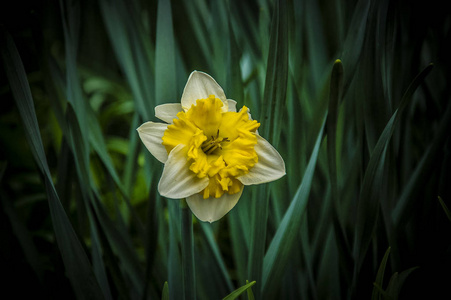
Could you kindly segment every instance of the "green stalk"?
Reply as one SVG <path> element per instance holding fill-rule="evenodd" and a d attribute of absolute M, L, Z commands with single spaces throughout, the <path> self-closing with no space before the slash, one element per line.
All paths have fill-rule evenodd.
<path fill-rule="evenodd" d="M 261 128 L 260 133 L 277 148 L 281 130 L 283 111 L 285 106 L 287 85 L 288 69 L 288 41 L 287 36 L 288 30 L 286 6 L 286 0 L 280 0 L 276 2 L 271 25 L 271 30 L 264 94 L 261 113 L 259 117 L 264 123 Z M 263 261 L 265 253 L 268 213 L 270 189 L 267 184 L 262 184 L 256 189 L 256 193 L 253 197 L 252 226 L 250 230 L 251 234 L 248 267 L 248 279 L 256 281 L 259 286 L 255 291 L 255 298 L 260 299 L 261 292 L 263 287 L 262 283 Z"/>
<path fill-rule="evenodd" d="M 193 234 L 192 213 L 188 207 L 185 199 L 183 199 L 181 203 L 181 216 L 182 256 L 183 281 L 184 295 L 184 299 L 196 299 L 196 289 L 194 261 L 194 251 Z"/>

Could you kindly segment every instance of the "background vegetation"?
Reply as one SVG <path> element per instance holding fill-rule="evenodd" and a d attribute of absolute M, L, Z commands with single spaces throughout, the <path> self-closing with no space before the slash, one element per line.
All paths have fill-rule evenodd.
<path fill-rule="evenodd" d="M 384 299 L 449 296 L 450 270 L 451 192 L 450 12 L 435 1 L 420 2 L 384 0 L 334 0 L 226 1 L 138 0 L 50 1 L 16 1 L 1 12 L 0 147 L 0 252 L 2 293 L 17 299 L 28 296 L 49 299 L 96 298 L 117 299 L 160 299 L 167 280 L 170 300 L 196 294 L 198 299 L 221 299 L 248 282 L 257 281 L 242 299 Z M 193 218 L 194 278 L 187 278 L 182 243 L 186 243 L 184 215 L 178 201 L 161 198 L 156 189 L 163 166 L 144 149 L 135 129 L 143 122 L 155 119 L 153 109 L 157 104 L 178 102 L 189 74 L 193 69 L 208 72 L 222 85 L 227 96 L 250 108 L 253 117 L 261 122 L 260 133 L 278 149 L 286 162 L 287 176 L 273 183 L 246 188 L 237 206 L 222 220 L 209 225 Z"/>

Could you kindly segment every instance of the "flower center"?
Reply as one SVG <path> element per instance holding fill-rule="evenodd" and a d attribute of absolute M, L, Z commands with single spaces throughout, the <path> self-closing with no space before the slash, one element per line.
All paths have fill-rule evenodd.
<path fill-rule="evenodd" d="M 226 192 L 231 195 L 237 193 L 242 189 L 242 184 L 237 178 L 248 173 L 251 168 L 257 163 L 258 157 L 254 149 L 257 142 L 256 131 L 260 124 L 256 121 L 249 118 L 248 109 L 244 106 L 240 112 L 222 112 L 223 102 L 212 94 L 207 99 L 198 99 L 187 112 L 182 111 L 177 114 L 177 118 L 173 120 L 173 124 L 169 125 L 162 139 L 168 153 L 179 144 L 185 145 L 186 157 L 190 170 L 196 174 L 198 178 L 209 178 L 209 185 L 201 192 L 204 198 L 214 197 L 219 198 Z"/>
<path fill-rule="evenodd" d="M 209 155 L 215 152 L 216 149 L 223 149 L 221 143 L 226 142 L 230 142 L 230 141 L 226 136 L 225 138 L 219 137 L 219 128 L 216 135 L 216 137 L 212 136 L 211 137 L 210 139 L 203 142 L 201 146 L 202 151 L 207 155 Z"/>

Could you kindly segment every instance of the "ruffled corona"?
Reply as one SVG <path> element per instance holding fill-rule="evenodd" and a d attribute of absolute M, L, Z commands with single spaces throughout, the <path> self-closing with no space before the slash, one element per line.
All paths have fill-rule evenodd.
<path fill-rule="evenodd" d="M 196 99 L 196 104 L 191 106 L 187 112 L 182 111 L 178 113 L 172 124 L 168 126 L 162 138 L 164 146 L 169 154 L 178 144 L 186 145 L 184 150 L 190 169 L 199 178 L 208 177 L 209 185 L 202 192 L 204 200 L 210 197 L 220 198 L 224 193 L 232 194 L 239 193 L 243 184 L 235 178 L 246 174 L 258 161 L 258 156 L 254 148 L 257 143 L 256 131 L 260 125 L 257 121 L 249 119 L 248 109 L 244 106 L 240 112 L 222 112 L 223 102 L 214 95 L 210 95 L 207 99 Z"/>

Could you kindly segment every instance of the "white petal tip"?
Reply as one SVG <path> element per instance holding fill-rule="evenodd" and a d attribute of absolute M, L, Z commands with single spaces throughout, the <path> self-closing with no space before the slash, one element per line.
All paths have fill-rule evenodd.
<path fill-rule="evenodd" d="M 219 198 L 211 198 L 204 199 L 202 195 L 198 193 L 186 198 L 188 205 L 193 213 L 200 221 L 212 223 L 219 220 L 227 214 L 236 204 L 240 198 L 243 190 L 243 186 L 239 192 L 231 195 L 226 193 Z"/>

